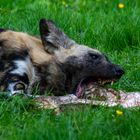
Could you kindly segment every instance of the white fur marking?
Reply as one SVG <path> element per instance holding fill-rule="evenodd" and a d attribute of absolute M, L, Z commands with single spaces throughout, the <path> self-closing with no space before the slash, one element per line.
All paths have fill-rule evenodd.
<path fill-rule="evenodd" d="M 17 74 L 21 76 L 25 75 L 23 74 L 26 73 L 29 79 L 29 83 L 34 83 L 34 82 L 36 79 L 35 70 L 31 62 L 29 57 L 25 57 L 27 58 L 24 60 L 15 60 L 14 62 L 17 67 L 17 68 L 10 72 L 12 74 Z"/>
<path fill-rule="evenodd" d="M 13 74 L 18 74 L 22 76 L 23 76 L 24 73 L 28 73 L 29 71 L 29 67 L 28 66 L 30 65 L 30 61 L 28 57 L 24 60 L 15 60 L 14 62 L 17 67 L 17 69 L 15 69 L 12 71 L 10 72 Z"/>
<path fill-rule="evenodd" d="M 9 84 L 7 90 L 10 91 L 9 97 L 10 96 L 11 96 L 18 93 L 22 93 L 23 95 L 24 91 L 22 90 L 14 90 L 14 88 L 16 85 L 17 83 L 18 85 L 18 82 L 14 82 L 14 83 Z M 24 83 L 23 82 L 23 84 L 24 84 Z M 26 87 L 27 89 L 27 86 Z"/>

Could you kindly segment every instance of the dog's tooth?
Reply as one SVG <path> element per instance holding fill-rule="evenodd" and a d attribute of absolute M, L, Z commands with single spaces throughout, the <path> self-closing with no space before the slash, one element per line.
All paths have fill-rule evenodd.
<path fill-rule="evenodd" d="M 92 88 L 91 91 L 92 92 L 94 92 L 96 88 Z"/>
<path fill-rule="evenodd" d="M 107 80 L 103 81 L 103 85 L 108 81 L 105 81 Z"/>
<path fill-rule="evenodd" d="M 114 81 L 112 81 L 111 84 L 112 86 L 114 83 Z"/>

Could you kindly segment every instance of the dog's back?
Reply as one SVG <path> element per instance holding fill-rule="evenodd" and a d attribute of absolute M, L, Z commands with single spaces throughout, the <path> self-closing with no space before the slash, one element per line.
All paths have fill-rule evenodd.
<path fill-rule="evenodd" d="M 1 56 L 4 52 L 6 54 L 11 53 L 15 51 L 19 52 L 19 53 L 25 50 L 28 50 L 30 56 L 33 62 L 37 65 L 43 63 L 44 63 L 50 60 L 52 56 L 45 52 L 42 43 L 41 39 L 27 34 L 22 32 L 16 32 L 14 31 L 1 29 L 0 36 L 0 54 Z"/>

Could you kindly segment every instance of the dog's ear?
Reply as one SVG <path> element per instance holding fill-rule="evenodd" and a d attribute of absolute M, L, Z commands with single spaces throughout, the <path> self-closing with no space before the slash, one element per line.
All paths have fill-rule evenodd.
<path fill-rule="evenodd" d="M 69 49 L 75 42 L 72 40 L 67 37 L 69 36 L 66 36 L 64 32 L 62 32 L 59 28 L 58 29 L 55 25 L 53 21 L 49 20 L 41 19 L 40 22 L 40 31 L 42 42 L 45 48 L 45 49 L 47 52 L 52 54 L 57 50 L 61 49 L 61 47 L 66 48 L 64 49 Z"/>

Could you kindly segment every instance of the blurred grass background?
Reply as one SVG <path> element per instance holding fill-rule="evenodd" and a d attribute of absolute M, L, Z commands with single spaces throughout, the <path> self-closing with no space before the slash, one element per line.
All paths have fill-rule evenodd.
<path fill-rule="evenodd" d="M 110 59 L 115 63 L 120 64 L 125 70 L 125 74 L 120 81 L 112 87 L 118 90 L 135 91 L 140 91 L 140 1 L 138 0 L 85 0 L 4 0 L 0 2 L 0 27 L 3 28 L 26 32 L 35 35 L 39 35 L 39 30 L 38 23 L 41 18 L 51 19 L 72 38 L 78 42 L 78 43 L 85 44 L 91 47 L 96 48 L 107 54 Z M 81 139 L 79 140 L 100 139 L 139 139 L 140 125 L 139 108 L 132 110 L 127 110 L 120 108 L 122 107 L 110 108 L 100 107 L 92 109 L 91 107 L 80 108 L 79 110 L 66 111 L 59 116 L 54 115 L 52 111 L 45 110 L 41 111 L 32 110 L 28 109 L 28 101 L 17 98 L 11 101 L 1 99 L 0 104 L 0 139 L 12 139 L 16 140 L 23 139 L 49 139 L 53 140 L 66 139 Z M 123 111 L 123 115 L 119 116 L 116 113 L 117 108 Z M 118 5 L 122 3 L 124 7 L 120 8 Z"/>

